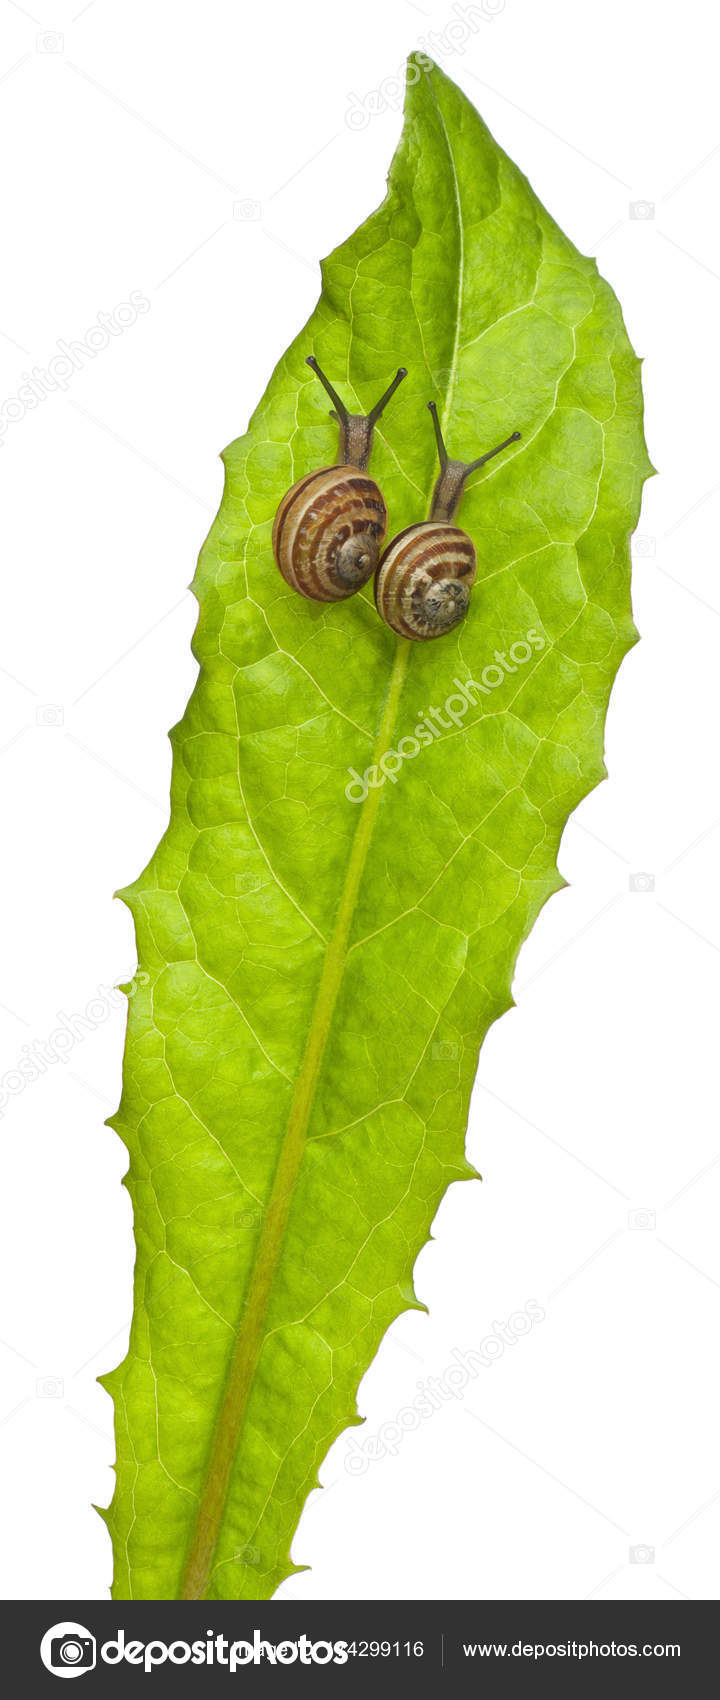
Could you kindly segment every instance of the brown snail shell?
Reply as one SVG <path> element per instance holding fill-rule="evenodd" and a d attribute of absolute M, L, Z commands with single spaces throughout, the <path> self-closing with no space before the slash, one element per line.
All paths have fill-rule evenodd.
<path fill-rule="evenodd" d="M 294 589 L 312 600 L 329 602 L 353 596 L 371 578 L 377 566 L 388 523 L 387 507 L 378 485 L 361 468 L 348 464 L 319 469 L 298 481 L 283 498 L 275 518 L 272 541 L 275 560 L 285 580 Z"/>
<path fill-rule="evenodd" d="M 458 527 L 430 520 L 407 527 L 393 539 L 381 558 L 375 581 L 376 606 L 382 618 L 399 636 L 425 642 L 443 636 L 463 620 L 468 610 L 471 590 L 477 575 L 477 557 L 472 539 Z"/>

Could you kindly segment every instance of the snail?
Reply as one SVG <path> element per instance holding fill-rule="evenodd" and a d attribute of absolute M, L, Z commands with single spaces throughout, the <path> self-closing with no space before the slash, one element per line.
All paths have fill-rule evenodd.
<path fill-rule="evenodd" d="M 518 430 L 495 448 L 468 464 L 448 458 L 434 401 L 430 403 L 440 463 L 440 471 L 433 493 L 429 520 L 406 527 L 389 543 L 381 558 L 375 580 L 375 602 L 381 617 L 398 635 L 423 642 L 440 637 L 457 625 L 466 615 L 477 570 L 476 549 L 470 537 L 452 522 L 469 475 L 521 437 Z"/>
<path fill-rule="evenodd" d="M 274 523 L 272 540 L 275 559 L 283 578 L 297 591 L 314 601 L 329 602 L 347 598 L 360 590 L 376 570 L 387 527 L 387 506 L 378 485 L 367 474 L 375 424 L 407 372 L 401 367 L 387 390 L 367 415 L 351 415 L 312 355 L 306 361 L 319 378 L 332 401 L 340 432 L 337 464 L 312 472 L 295 483 L 280 503 Z"/>

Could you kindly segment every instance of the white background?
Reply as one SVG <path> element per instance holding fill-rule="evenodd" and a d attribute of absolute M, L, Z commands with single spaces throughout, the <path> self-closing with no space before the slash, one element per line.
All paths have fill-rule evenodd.
<path fill-rule="evenodd" d="M 4 434 L 1 449 L 4 600 L 0 649 L 3 1075 L 66 1014 L 108 1016 L 7 1105 L 0 1120 L 0 1495 L 3 1511 L 0 1593 L 5 1597 L 106 1598 L 111 1576 L 110 1540 L 91 1507 L 112 1494 L 111 1402 L 93 1379 L 123 1355 L 131 1300 L 132 1244 L 123 1147 L 102 1122 L 118 1101 L 125 1012 L 110 1008 L 107 988 L 133 971 L 131 919 L 111 895 L 145 865 L 166 822 L 170 757 L 166 731 L 180 716 L 196 675 L 189 648 L 196 607 L 186 588 L 221 491 L 220 449 L 242 430 L 278 356 L 314 306 L 319 260 L 379 203 L 400 124 L 398 78 L 406 52 L 423 41 L 472 99 L 576 245 L 597 257 L 619 296 L 644 367 L 650 454 L 663 475 L 649 483 L 636 545 L 635 610 L 643 641 L 623 664 L 607 726 L 608 780 L 581 807 L 566 831 L 559 863 L 571 886 L 549 903 L 520 959 L 515 1008 L 483 1047 L 468 1144 L 486 1184 L 452 1188 L 416 1272 L 430 1315 L 408 1314 L 392 1329 L 360 1390 L 366 1437 L 395 1422 L 425 1376 L 436 1376 L 534 1298 L 547 1315 L 364 1475 L 347 1471 L 348 1437 L 334 1446 L 296 1536 L 294 1558 L 313 1567 L 281 1588 L 282 1598 L 716 1598 L 720 1576 L 717 1341 L 720 1318 L 718 1049 L 718 526 L 717 403 L 720 302 L 718 56 L 711 8 L 701 2 L 485 0 L 464 44 L 442 35 L 458 17 L 451 0 L 365 0 L 356 13 L 327 0 L 240 7 L 228 0 L 0 2 L 4 262 L 0 346 L 3 398 L 15 398 L 24 377 L 139 289 L 151 309 Z"/>

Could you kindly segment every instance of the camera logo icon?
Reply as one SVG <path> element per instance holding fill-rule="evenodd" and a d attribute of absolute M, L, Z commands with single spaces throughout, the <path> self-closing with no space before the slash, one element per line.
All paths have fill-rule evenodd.
<path fill-rule="evenodd" d="M 262 1218 L 262 1211 L 257 1207 L 248 1207 L 236 1213 L 234 1220 L 236 1227 L 243 1230 L 250 1230 L 260 1225 Z"/>
<path fill-rule="evenodd" d="M 641 559 L 651 559 L 655 557 L 656 553 L 656 538 L 652 535 L 636 533 L 633 542 L 633 551 L 636 558 Z"/>
<path fill-rule="evenodd" d="M 36 724 L 41 727 L 55 727 L 62 726 L 64 722 L 64 712 L 63 705 L 49 703 L 39 706 L 36 710 Z"/>
<path fill-rule="evenodd" d="M 36 1397 L 48 1399 L 62 1399 L 64 1395 L 64 1381 L 62 1377 L 47 1375 L 36 1379 Z"/>
<path fill-rule="evenodd" d="M 235 879 L 235 895 L 251 894 L 258 890 L 261 885 L 261 880 L 259 876 L 251 874 L 238 874 Z"/>
<path fill-rule="evenodd" d="M 655 874 L 643 871 L 639 871 L 630 874 L 628 882 L 629 891 L 632 893 L 652 893 L 655 889 Z"/>
<path fill-rule="evenodd" d="M 629 1560 L 630 1564 L 649 1565 L 655 1563 L 655 1548 L 645 1543 L 640 1543 L 629 1548 Z"/>
<path fill-rule="evenodd" d="M 628 1227 L 630 1231 L 643 1232 L 653 1232 L 656 1227 L 656 1210 L 651 1208 L 636 1208 L 628 1212 Z"/>
<path fill-rule="evenodd" d="M 639 221 L 648 221 L 655 219 L 655 203 L 642 199 L 629 203 L 629 219 Z"/>
<path fill-rule="evenodd" d="M 61 54 L 64 50 L 64 34 L 54 31 L 46 31 L 36 34 L 36 52 L 40 54 Z"/>
<path fill-rule="evenodd" d="M 459 1045 L 448 1041 L 437 1041 L 432 1043 L 432 1056 L 434 1060 L 445 1061 L 457 1059 L 459 1055 Z"/>
<path fill-rule="evenodd" d="M 260 202 L 249 197 L 239 200 L 235 200 L 233 204 L 233 216 L 236 221 L 259 221 L 262 215 L 262 206 Z"/>
<path fill-rule="evenodd" d="M 94 1668 L 96 1663 L 96 1642 L 94 1636 L 83 1626 L 69 1621 L 53 1625 L 43 1636 L 40 1646 L 40 1656 L 45 1667 L 55 1675 L 62 1678 L 75 1678 Z"/>

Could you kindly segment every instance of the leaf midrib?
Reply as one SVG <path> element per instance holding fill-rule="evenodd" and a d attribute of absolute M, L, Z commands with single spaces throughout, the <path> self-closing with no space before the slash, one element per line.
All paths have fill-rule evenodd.
<path fill-rule="evenodd" d="M 209 1460 L 192 1531 L 179 1597 L 185 1599 L 205 1599 L 238 1444 L 263 1340 L 265 1320 L 294 1189 L 303 1156 L 310 1111 L 346 963 L 348 941 L 381 797 L 380 788 L 370 789 L 361 809 L 334 929 L 327 948 L 302 1065 L 295 1086 L 287 1126 L 260 1235 L 251 1283 L 211 1444 Z M 398 638 L 384 709 L 372 760 L 377 765 L 390 748 L 411 649 L 409 640 Z"/>
<path fill-rule="evenodd" d="M 206 1598 L 237 1450 L 263 1342 L 267 1313 L 293 1195 L 303 1157 L 310 1113 L 348 955 L 348 940 L 382 794 L 380 788 L 370 789 L 361 810 L 333 932 L 328 944 L 301 1068 L 297 1079 L 267 1210 L 264 1215 L 251 1281 L 214 1431 L 205 1476 L 191 1533 L 179 1597 L 185 1600 Z M 446 430 L 455 385 L 461 328 L 464 275 L 464 232 L 458 180 L 450 140 L 435 92 L 431 90 L 446 147 L 453 184 L 458 247 L 454 345 L 442 423 Z M 371 765 L 377 766 L 390 748 L 411 650 L 411 641 L 397 637 L 394 660 Z"/>

